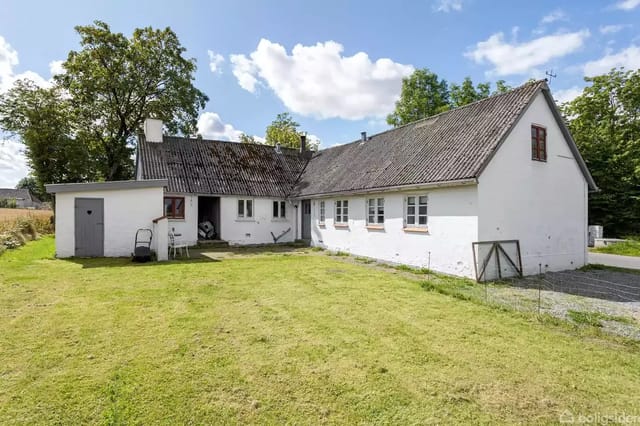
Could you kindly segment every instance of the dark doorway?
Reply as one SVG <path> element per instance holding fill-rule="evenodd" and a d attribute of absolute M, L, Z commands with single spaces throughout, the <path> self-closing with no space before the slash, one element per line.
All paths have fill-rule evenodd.
<path fill-rule="evenodd" d="M 198 240 L 216 240 L 220 239 L 220 197 L 198 196 Z"/>
<path fill-rule="evenodd" d="M 75 211 L 75 256 L 80 257 L 100 257 L 104 255 L 104 201 L 100 198 L 76 198 L 74 203 Z"/>
<path fill-rule="evenodd" d="M 302 239 L 307 240 L 311 239 L 311 200 L 302 200 L 302 212 L 301 235 Z"/>

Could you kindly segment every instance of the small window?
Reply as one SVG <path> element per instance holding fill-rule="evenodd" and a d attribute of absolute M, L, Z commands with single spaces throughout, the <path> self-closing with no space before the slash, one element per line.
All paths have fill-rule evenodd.
<path fill-rule="evenodd" d="M 249 199 L 239 199 L 238 202 L 238 218 L 253 218 L 253 200 Z"/>
<path fill-rule="evenodd" d="M 384 225 L 384 198 L 372 198 L 367 200 L 367 225 Z"/>
<path fill-rule="evenodd" d="M 427 223 L 427 217 L 428 197 L 425 195 L 421 196 L 408 196 L 406 199 L 406 210 L 405 221 L 407 227 L 426 227 Z"/>
<path fill-rule="evenodd" d="M 546 161 L 547 159 L 546 129 L 540 126 L 532 125 L 531 128 L 531 141 L 532 159 L 538 161 Z"/>
<path fill-rule="evenodd" d="M 273 218 L 286 218 L 286 202 L 284 201 L 273 201 Z"/>
<path fill-rule="evenodd" d="M 319 223 L 324 224 L 325 222 L 325 216 L 326 212 L 325 207 L 325 201 L 320 201 L 319 204 Z"/>
<path fill-rule="evenodd" d="M 184 197 L 164 197 L 164 213 L 167 218 L 174 219 L 184 219 L 185 215 L 185 206 Z"/>
<path fill-rule="evenodd" d="M 349 207 L 348 204 L 348 200 L 337 200 L 336 203 L 335 219 L 335 223 L 340 224 L 348 224 L 348 216 L 349 212 L 348 211 Z"/>

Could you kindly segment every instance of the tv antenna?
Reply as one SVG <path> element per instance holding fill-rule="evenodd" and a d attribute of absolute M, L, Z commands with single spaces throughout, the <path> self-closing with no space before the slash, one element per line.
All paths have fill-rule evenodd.
<path fill-rule="evenodd" d="M 545 71 L 545 75 L 549 77 L 548 79 L 549 83 L 551 83 L 551 79 L 557 77 L 557 74 L 554 73 L 553 70 L 549 70 L 551 71 Z"/>

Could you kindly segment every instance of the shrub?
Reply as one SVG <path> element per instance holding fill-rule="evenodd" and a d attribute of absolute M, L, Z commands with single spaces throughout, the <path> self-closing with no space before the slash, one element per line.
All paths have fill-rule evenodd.
<path fill-rule="evenodd" d="M 44 234 L 52 234 L 54 231 L 53 221 L 48 217 L 42 216 L 29 215 L 22 216 L 12 220 L 4 221 L 0 222 L 0 255 L 7 249 L 11 249 L 19 247 L 23 245 L 29 240 L 35 240 Z"/>
<path fill-rule="evenodd" d="M 12 198 L 0 198 L 0 208 L 17 208 L 17 204 L 16 199 Z"/>

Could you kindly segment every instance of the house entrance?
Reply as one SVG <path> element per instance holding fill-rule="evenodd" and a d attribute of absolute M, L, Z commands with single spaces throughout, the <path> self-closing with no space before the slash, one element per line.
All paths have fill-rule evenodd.
<path fill-rule="evenodd" d="M 197 223 L 198 231 L 198 240 L 220 240 L 220 197 L 200 196 L 198 198 L 198 219 Z"/>

